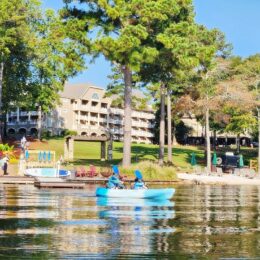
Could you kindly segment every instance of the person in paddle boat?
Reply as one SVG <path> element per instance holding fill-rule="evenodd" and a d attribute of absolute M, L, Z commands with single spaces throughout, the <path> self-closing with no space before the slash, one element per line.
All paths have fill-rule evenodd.
<path fill-rule="evenodd" d="M 144 182 L 143 179 L 141 172 L 138 170 L 136 170 L 135 173 L 136 178 L 135 179 L 134 184 L 132 188 L 136 190 L 141 189 L 147 189 L 147 187 Z"/>
<path fill-rule="evenodd" d="M 108 180 L 107 187 L 109 189 L 124 189 L 125 187 L 122 181 L 120 181 L 119 176 L 120 175 L 114 172 L 112 176 L 110 176 Z"/>

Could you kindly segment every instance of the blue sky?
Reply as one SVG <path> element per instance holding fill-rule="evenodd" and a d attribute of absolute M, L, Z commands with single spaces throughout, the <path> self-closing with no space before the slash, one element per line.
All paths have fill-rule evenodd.
<path fill-rule="evenodd" d="M 233 47 L 233 54 L 245 57 L 256 53 L 260 53 L 260 0 L 194 0 L 194 3 L 196 15 L 196 20 L 198 23 L 203 24 L 209 28 L 217 28 L 224 32 L 228 42 L 232 43 Z M 76 77 L 70 80 L 70 82 L 88 82 L 100 87 L 106 88 L 109 81 L 106 76 L 110 74 L 110 67 L 108 62 L 103 57 L 96 60 L 95 64 L 89 64 L 87 70 Z M 62 0 L 42 0 L 44 8 L 48 8 L 59 9 L 63 5 Z"/>

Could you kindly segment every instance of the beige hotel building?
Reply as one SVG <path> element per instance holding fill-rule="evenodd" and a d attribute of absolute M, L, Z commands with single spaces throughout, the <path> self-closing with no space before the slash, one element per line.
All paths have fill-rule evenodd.
<path fill-rule="evenodd" d="M 60 134 L 65 129 L 67 129 L 76 131 L 78 135 L 97 136 L 104 135 L 109 133 L 113 136 L 113 140 L 123 141 L 124 113 L 123 108 L 113 107 L 112 102 L 115 97 L 105 97 L 105 90 L 101 88 L 88 84 L 65 84 L 64 89 L 60 94 L 60 103 L 57 108 L 42 117 L 42 127 L 54 135 Z M 36 135 L 38 130 L 39 119 L 39 112 L 35 111 L 28 112 L 18 108 L 18 109 L 7 114 L 7 131 L 8 135 Z M 154 112 L 149 106 L 147 109 L 142 111 L 132 110 L 132 142 L 141 143 L 151 143 L 153 139 L 154 116 Z M 140 92 L 132 94 L 135 95 L 142 95 Z"/>

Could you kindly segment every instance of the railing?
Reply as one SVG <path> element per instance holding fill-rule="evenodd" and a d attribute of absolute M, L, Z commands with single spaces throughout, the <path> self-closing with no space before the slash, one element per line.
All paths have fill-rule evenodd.
<path fill-rule="evenodd" d="M 95 112 L 99 112 L 100 107 L 99 109 L 99 107 L 95 107 L 91 106 L 90 108 L 89 106 L 89 111 Z"/>
<path fill-rule="evenodd" d="M 100 112 L 108 114 L 106 113 L 108 113 L 108 109 L 106 108 L 102 108 L 101 107 Z"/>
<path fill-rule="evenodd" d="M 124 110 L 122 109 L 115 108 L 111 108 L 111 112 L 112 114 L 116 114 L 123 115 L 124 114 Z"/>
<path fill-rule="evenodd" d="M 100 122 L 107 122 L 107 118 L 101 118 L 100 116 L 99 121 Z"/>
<path fill-rule="evenodd" d="M 98 117 L 90 117 L 90 120 L 92 120 L 96 122 L 98 121 Z"/>
<path fill-rule="evenodd" d="M 20 112 L 20 116 L 28 116 L 28 112 Z"/>
<path fill-rule="evenodd" d="M 155 135 L 153 133 L 144 131 L 132 131 L 132 136 L 139 136 L 148 137 L 152 137 Z"/>

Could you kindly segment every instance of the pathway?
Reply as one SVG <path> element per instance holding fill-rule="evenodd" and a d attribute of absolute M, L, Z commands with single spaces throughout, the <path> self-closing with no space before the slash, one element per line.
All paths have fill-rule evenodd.
<path fill-rule="evenodd" d="M 217 184 L 236 185 L 260 185 L 260 178 L 254 178 L 250 179 L 246 177 L 231 175 L 233 174 L 225 174 L 222 176 L 213 176 L 201 175 L 182 173 L 177 174 L 177 175 L 180 180 L 186 181 L 198 184 Z"/>

